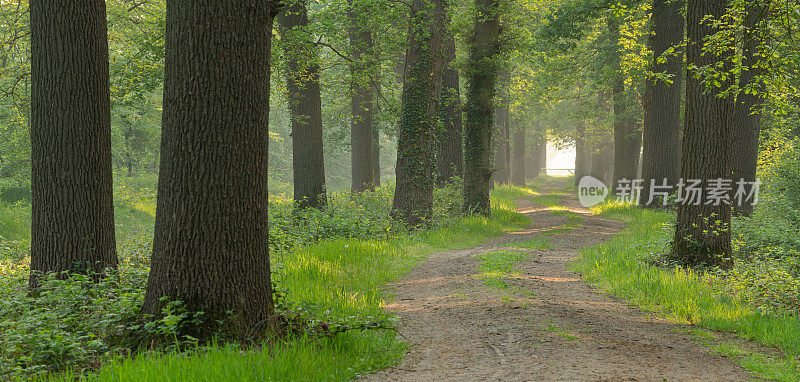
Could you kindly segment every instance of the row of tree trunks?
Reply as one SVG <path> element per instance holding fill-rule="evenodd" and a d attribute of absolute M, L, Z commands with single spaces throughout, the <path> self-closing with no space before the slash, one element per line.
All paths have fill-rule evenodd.
<path fill-rule="evenodd" d="M 410 19 L 410 30 L 408 39 L 407 68 L 403 86 L 401 117 L 398 132 L 398 155 L 396 167 L 396 188 L 391 215 L 404 221 L 407 226 L 414 227 L 419 226 L 429 220 L 432 214 L 435 167 L 434 163 L 437 120 L 437 103 L 441 96 L 442 60 L 440 56 L 442 49 L 442 30 L 445 12 L 443 0 L 413 0 Z"/>
<path fill-rule="evenodd" d="M 497 77 L 497 61 L 501 48 L 500 36 L 501 30 L 498 0 L 476 0 L 476 16 L 473 33 L 470 42 L 470 54 L 467 71 L 467 97 L 465 110 L 464 203 L 465 212 L 489 215 L 491 211 L 489 199 L 489 193 L 492 183 L 492 134 L 494 127 L 494 100 Z"/>
<path fill-rule="evenodd" d="M 703 186 L 708 186 L 709 180 L 730 178 L 731 173 L 731 128 L 735 105 L 732 94 L 719 98 L 720 88 L 708 89 L 702 78 L 695 78 L 694 73 L 687 73 L 686 112 L 681 163 L 681 178 L 686 179 L 698 179 L 704 182 Z M 723 203 L 709 203 L 708 193 L 701 193 L 699 203 L 679 203 L 675 234 L 671 248 L 671 258 L 689 264 L 729 265 L 731 261 L 731 207 Z M 687 63 L 699 67 L 714 65 L 727 59 L 732 52 L 728 48 L 718 56 L 703 51 L 705 39 L 719 30 L 706 18 L 708 14 L 717 19 L 726 13 L 728 2 L 724 0 L 689 0 L 687 7 Z M 722 82 L 722 89 L 726 89 L 732 83 L 730 79 Z"/>
<path fill-rule="evenodd" d="M 370 30 L 366 26 L 367 15 L 365 10 L 353 0 L 348 0 L 349 35 L 351 54 L 350 72 L 351 76 L 350 86 L 351 96 L 351 190 L 354 194 L 373 189 L 375 185 L 374 144 L 374 131 L 375 127 L 373 111 L 374 104 L 373 81 L 371 70 L 375 68 L 375 61 L 374 44 Z"/>
<path fill-rule="evenodd" d="M 526 177 L 530 179 L 534 178 L 540 175 L 542 171 L 546 166 L 543 160 L 543 153 L 546 153 L 546 140 L 545 133 L 541 128 L 541 124 L 539 120 L 536 120 L 533 125 L 531 137 L 530 151 L 527 156 L 526 173 Z"/>
<path fill-rule="evenodd" d="M 526 184 L 526 138 L 527 132 L 526 125 L 517 120 L 513 120 L 515 125 L 513 139 L 513 151 L 511 167 L 512 171 L 511 179 L 513 185 L 524 187 Z"/>
<path fill-rule="evenodd" d="M 167 4 L 166 20 L 162 147 L 152 262 L 142 313 L 159 316 L 165 303 L 161 297 L 182 301 L 189 312 L 203 312 L 203 324 L 186 333 L 206 341 L 221 331 L 236 338 L 254 337 L 267 331 L 273 312 L 268 240 L 267 178 L 269 97 L 270 91 L 270 45 L 276 4 L 270 1 L 253 2 L 248 0 L 170 0 Z"/>
<path fill-rule="evenodd" d="M 463 141 L 462 110 L 459 86 L 459 73 L 455 67 L 456 49 L 454 35 L 446 28 L 443 28 L 444 38 L 442 86 L 442 93 L 438 113 L 441 124 L 437 148 L 436 163 L 436 176 L 438 185 L 443 186 L 455 177 L 463 178 Z M 447 15 L 445 27 L 451 23 Z"/>
<path fill-rule="evenodd" d="M 31 178 L 32 206 L 31 239 L 31 287 L 36 288 L 39 274 L 67 271 L 98 273 L 117 266 L 113 202 L 108 48 L 105 1 L 101 0 L 41 0 L 30 2 L 31 46 L 31 113 L 30 124 L 32 169 Z"/>
<path fill-rule="evenodd" d="M 668 185 L 676 186 L 680 176 L 680 136 L 682 128 L 681 115 L 683 54 L 669 55 L 663 63 L 660 58 L 667 50 L 680 44 L 684 36 L 684 16 L 682 11 L 684 2 L 673 0 L 654 0 L 651 15 L 652 32 L 649 38 L 649 47 L 653 51 L 652 72 L 669 75 L 670 83 L 662 79 L 650 78 L 646 79 L 643 103 L 644 121 L 644 135 L 642 165 L 643 187 L 639 203 L 645 207 L 649 206 L 650 196 L 650 185 L 653 181 L 661 185 L 665 178 Z M 653 200 L 654 207 L 661 205 L 660 201 Z"/>
<path fill-rule="evenodd" d="M 290 0 L 277 19 L 287 62 L 286 77 L 291 124 L 293 168 L 294 201 L 299 208 L 312 207 L 321 209 L 326 206 L 324 161 L 323 154 L 323 131 L 321 99 L 319 77 L 319 52 L 309 39 L 307 27 L 309 23 L 306 0 Z"/>

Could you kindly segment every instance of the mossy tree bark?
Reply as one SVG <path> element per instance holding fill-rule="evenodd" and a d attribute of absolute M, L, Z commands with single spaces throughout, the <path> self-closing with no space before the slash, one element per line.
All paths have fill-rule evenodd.
<path fill-rule="evenodd" d="M 323 129 L 321 99 L 319 77 L 319 52 L 310 39 L 311 37 L 307 28 L 309 24 L 306 0 L 290 0 L 277 18 L 282 36 L 282 43 L 287 62 L 286 77 L 291 124 L 294 200 L 299 208 L 311 207 L 320 209 L 325 207 L 327 202 L 326 196 L 323 145 Z"/>
<path fill-rule="evenodd" d="M 501 52 L 499 6 L 499 0 L 476 0 L 476 15 L 474 31 L 470 43 L 470 54 L 467 70 L 467 99 L 465 109 L 465 148 L 464 205 L 466 213 L 480 213 L 488 216 L 491 212 L 489 197 L 492 175 L 492 134 L 494 127 L 494 102 L 499 56 Z"/>
<path fill-rule="evenodd" d="M 31 104 L 30 127 L 32 171 L 31 176 L 32 207 L 31 238 L 31 287 L 36 288 L 39 274 L 69 271 L 100 274 L 107 268 L 115 268 L 118 262 L 115 243 L 112 172 L 108 47 L 105 2 L 101 0 L 35 0 L 30 2 L 31 43 Z"/>
<path fill-rule="evenodd" d="M 396 169 L 396 188 L 391 215 L 404 221 L 407 226 L 416 227 L 429 221 L 432 213 L 435 178 L 434 156 L 437 121 L 437 104 L 441 94 L 442 72 L 442 30 L 444 23 L 444 4 L 442 0 L 414 0 L 412 4 L 408 42 L 407 67 L 403 88 L 401 118 L 398 133 L 398 151 Z"/>
<path fill-rule="evenodd" d="M 455 177 L 463 178 L 463 139 L 462 110 L 459 86 L 459 74 L 455 66 L 456 53 L 455 38 L 449 30 L 450 17 L 446 17 L 446 22 L 443 37 L 444 44 L 443 57 L 442 94 L 439 109 L 439 116 L 441 124 L 437 148 L 436 166 L 437 184 L 441 187 Z"/>
<path fill-rule="evenodd" d="M 668 75 L 671 82 L 656 78 L 646 78 L 643 102 L 644 119 L 643 134 L 642 174 L 643 184 L 640 205 L 647 207 L 650 197 L 651 181 L 661 185 L 665 178 L 668 185 L 676 186 L 680 176 L 680 136 L 682 127 L 681 116 L 683 56 L 681 52 L 663 57 L 667 60 L 662 62 L 661 58 L 670 48 L 679 46 L 684 36 L 684 18 L 682 10 L 684 2 L 676 0 L 654 0 L 651 18 L 652 29 L 649 39 L 649 48 L 653 51 L 652 72 Z M 658 200 L 653 200 L 655 206 L 661 205 Z"/>
<path fill-rule="evenodd" d="M 682 157 L 682 178 L 702 180 L 705 187 L 710 180 L 731 178 L 731 119 L 735 105 L 731 95 L 720 98 L 720 87 L 708 89 L 702 78 L 695 78 L 694 73 L 687 73 L 686 118 Z M 675 234 L 671 245 L 671 257 L 677 261 L 688 264 L 730 265 L 731 261 L 731 233 L 730 228 L 731 206 L 724 203 L 709 203 L 708 192 L 702 192 L 699 203 L 679 203 Z M 709 15 L 717 19 L 725 14 L 728 4 L 727 0 L 687 0 L 687 64 L 700 67 L 722 63 L 731 52 L 729 48 L 718 55 L 704 52 L 704 39 L 718 31 L 711 21 L 704 19 Z M 721 83 L 723 90 L 731 84 L 729 79 Z"/>
<path fill-rule="evenodd" d="M 277 4 L 270 1 L 255 2 L 240 0 L 171 0 L 167 3 L 165 74 L 161 163 L 152 262 L 142 313 L 158 316 L 164 303 L 162 297 L 181 300 L 189 312 L 204 312 L 203 323 L 187 333 L 206 341 L 222 328 L 227 336 L 242 338 L 266 333 L 274 312 L 272 296 L 268 247 L 267 203 L 268 197 L 267 180 L 270 49 L 272 26 Z"/>

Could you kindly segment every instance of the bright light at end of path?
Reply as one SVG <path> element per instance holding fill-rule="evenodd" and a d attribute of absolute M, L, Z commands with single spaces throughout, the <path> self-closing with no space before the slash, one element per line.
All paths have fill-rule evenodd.
<path fill-rule="evenodd" d="M 575 149 L 574 145 L 558 148 L 553 142 L 548 142 L 547 151 L 547 169 L 573 169 L 574 173 L 575 161 Z M 563 170 L 548 170 L 547 175 L 565 176 L 573 174 L 572 172 Z"/>

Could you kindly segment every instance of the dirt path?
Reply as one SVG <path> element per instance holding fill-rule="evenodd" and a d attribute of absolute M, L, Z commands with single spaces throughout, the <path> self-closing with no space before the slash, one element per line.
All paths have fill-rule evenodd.
<path fill-rule="evenodd" d="M 578 256 L 579 249 L 601 243 L 624 228 L 622 223 L 592 216 L 571 197 L 562 196 L 559 203 L 582 217 L 581 225 L 549 237 L 550 249 L 528 250 L 529 256 L 516 266 L 516 275 L 505 281 L 512 287 L 503 290 L 487 286 L 478 275 L 481 261 L 476 256 L 495 251 L 513 249 L 507 245 L 543 236 L 547 230 L 562 226 L 570 222 L 564 213 L 556 215 L 547 207 L 535 205 L 527 198 L 518 200 L 519 210 L 531 218 L 531 224 L 526 230 L 503 235 L 475 248 L 437 253 L 431 256 L 400 282 L 389 285 L 397 300 L 387 307 L 401 316 L 404 324 L 400 331 L 411 346 L 411 351 L 398 367 L 365 377 L 369 381 L 399 380 L 405 381 L 457 380 L 594 381 L 743 381 L 752 379 L 747 372 L 729 360 L 716 356 L 678 331 L 679 326 L 648 317 L 645 313 L 615 298 L 595 292 L 574 273 L 567 269 L 566 262 Z"/>

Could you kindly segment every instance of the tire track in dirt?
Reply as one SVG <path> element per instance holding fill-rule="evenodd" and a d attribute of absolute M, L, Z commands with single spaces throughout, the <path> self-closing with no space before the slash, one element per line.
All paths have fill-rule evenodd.
<path fill-rule="evenodd" d="M 656 319 L 616 298 L 595 292 L 576 274 L 567 269 L 567 262 L 577 257 L 579 249 L 602 243 L 624 228 L 623 223 L 593 216 L 573 198 L 561 196 L 561 204 L 582 217 L 582 225 L 548 238 L 552 248 L 544 250 L 526 250 L 530 255 L 516 267 L 518 273 L 505 281 L 512 289 L 526 293 L 503 292 L 486 286 L 477 275 L 480 261 L 476 256 L 510 248 L 506 245 L 538 237 L 548 230 L 568 224 L 567 216 L 554 214 L 548 207 L 535 205 L 527 198 L 518 200 L 519 211 L 530 217 L 531 223 L 525 230 L 502 235 L 474 248 L 441 252 L 432 255 L 400 281 L 387 287 L 397 298 L 386 307 L 400 316 L 403 322 L 400 332 L 410 345 L 410 353 L 397 367 L 364 377 L 365 381 L 424 381 L 439 380 L 472 381 L 482 380 L 527 381 L 742 381 L 753 379 L 746 371 L 731 361 L 713 354 L 677 330 L 683 326 Z"/>

